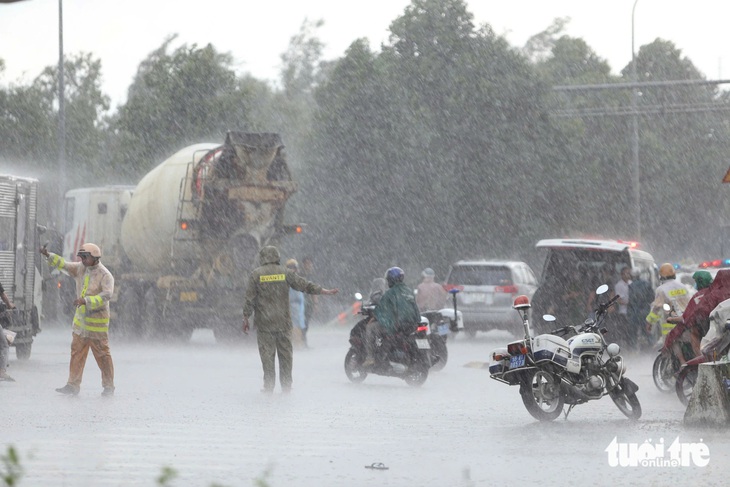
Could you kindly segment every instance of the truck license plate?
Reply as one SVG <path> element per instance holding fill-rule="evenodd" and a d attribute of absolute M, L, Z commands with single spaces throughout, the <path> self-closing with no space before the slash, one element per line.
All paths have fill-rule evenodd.
<path fill-rule="evenodd" d="M 510 362 L 509 367 L 511 369 L 522 367 L 525 365 L 525 355 L 515 355 L 510 358 Z"/>
<path fill-rule="evenodd" d="M 429 349 L 431 348 L 429 344 L 427 339 L 416 339 L 416 344 L 419 349 Z"/>
<path fill-rule="evenodd" d="M 192 302 L 197 301 L 197 293 L 195 292 L 180 292 L 180 302 Z"/>

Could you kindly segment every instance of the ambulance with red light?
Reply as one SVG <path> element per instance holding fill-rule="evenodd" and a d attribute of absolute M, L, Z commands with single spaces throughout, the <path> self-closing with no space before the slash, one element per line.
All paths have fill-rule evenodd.
<path fill-rule="evenodd" d="M 533 298 L 532 309 L 533 322 L 537 328 L 542 321 L 541 316 L 548 313 L 554 315 L 559 321 L 564 317 L 579 316 L 582 310 L 573 310 L 559 309 L 562 296 L 569 290 L 585 290 L 586 294 L 601 284 L 608 284 L 611 289 L 620 278 L 620 271 L 624 266 L 639 270 L 641 279 L 651 282 L 653 288 L 658 285 L 655 260 L 649 252 L 642 250 L 637 242 L 620 240 L 585 238 L 567 238 L 565 239 L 545 239 L 537 242 L 536 247 L 546 253 L 538 288 Z M 577 324 L 564 322 L 563 326 Z"/>

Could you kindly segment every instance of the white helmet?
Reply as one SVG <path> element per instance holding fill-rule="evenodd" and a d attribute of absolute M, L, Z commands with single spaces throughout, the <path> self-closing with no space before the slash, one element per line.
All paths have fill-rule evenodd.
<path fill-rule="evenodd" d="M 101 258 L 102 254 L 101 253 L 101 249 L 96 245 L 92 243 L 84 243 L 79 249 L 77 253 L 77 257 L 84 257 L 85 255 L 89 255 L 96 258 Z"/>

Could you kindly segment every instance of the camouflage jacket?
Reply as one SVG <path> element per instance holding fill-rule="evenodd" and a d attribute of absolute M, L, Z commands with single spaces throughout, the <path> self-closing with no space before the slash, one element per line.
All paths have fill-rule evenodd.
<path fill-rule="evenodd" d="M 267 246 L 261 249 L 259 256 L 261 266 L 253 270 L 249 278 L 245 296 L 243 311 L 244 318 L 253 315 L 254 324 L 258 331 L 271 332 L 289 331 L 292 327 L 289 300 L 289 288 L 309 294 L 321 294 L 322 287 L 301 277 L 293 271 L 280 264 L 280 256 L 278 251 L 275 247 Z"/>

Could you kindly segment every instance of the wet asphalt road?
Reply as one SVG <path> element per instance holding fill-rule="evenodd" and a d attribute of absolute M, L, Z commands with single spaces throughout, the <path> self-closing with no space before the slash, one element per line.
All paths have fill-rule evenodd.
<path fill-rule="evenodd" d="M 481 333 L 473 341 L 461 336 L 449 342 L 450 360 L 444 370 L 432 373 L 422 388 L 411 388 L 400 379 L 369 376 L 363 384 L 350 384 L 342 370 L 349 330 L 335 327 L 318 327 L 309 332 L 311 349 L 295 351 L 293 393 L 261 395 L 261 367 L 255 345 L 218 346 L 208 330 L 197 330 L 190 344 L 180 345 L 112 341 L 117 390 L 114 398 L 101 398 L 100 372 L 90 353 L 81 393 L 76 397 L 64 397 L 53 391 L 66 381 L 71 333 L 65 326 L 47 327 L 36 339 L 30 361 L 16 362 L 13 349 L 10 372 L 18 382 L 0 384 L 3 424 L 1 431 L 3 452 L 11 445 L 18 450 L 25 473 L 20 486 L 98 486 L 155 485 L 164 468 L 173 468 L 177 476 L 167 485 L 182 486 L 444 486 L 490 486 L 538 482 L 542 485 L 686 485 L 702 477 L 704 485 L 722 484 L 730 471 L 728 432 L 687 430 L 682 425 L 683 408 L 674 395 L 662 395 L 652 386 L 650 370 L 653 357 L 628 356 L 628 376 L 638 383 L 644 414 L 639 422 L 628 422 L 608 398 L 575 408 L 567 420 L 561 418 L 552 423 L 538 423 L 525 411 L 516 389 L 490 379 L 487 370 L 473 367 L 486 360 L 490 351 L 513 338 L 506 332 Z M 710 464 L 706 467 L 610 467 L 605 449 L 616 436 L 619 442 L 693 442 L 703 441 L 710 449 Z M 382 462 L 388 470 L 365 469 L 365 465 Z"/>

